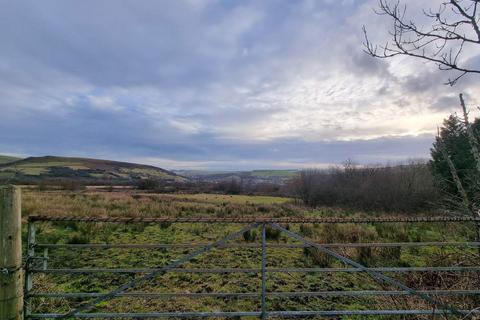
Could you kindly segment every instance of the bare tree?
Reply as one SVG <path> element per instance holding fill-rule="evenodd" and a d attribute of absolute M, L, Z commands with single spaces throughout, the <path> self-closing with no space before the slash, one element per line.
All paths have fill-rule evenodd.
<path fill-rule="evenodd" d="M 454 77 L 448 79 L 446 84 L 453 85 L 460 79 L 468 74 L 475 74 L 480 75 L 480 68 L 472 67 L 466 57 L 472 48 L 477 52 L 480 48 L 480 0 L 442 0 L 436 9 L 431 8 L 422 12 L 428 22 L 427 25 L 416 22 L 407 16 L 407 6 L 398 0 L 379 0 L 375 14 L 387 16 L 392 20 L 392 26 L 389 32 L 390 40 L 383 45 L 375 45 L 370 41 L 365 25 L 363 29 L 365 37 L 364 51 L 373 57 L 386 59 L 398 56 L 406 56 L 436 64 L 440 70 L 454 71 Z M 450 156 L 450 152 L 439 134 L 437 139 L 439 147 L 447 163 L 459 196 L 455 201 L 464 211 L 477 219 L 480 215 L 480 205 L 477 195 L 470 198 L 465 189 L 464 181 L 459 178 L 458 170 L 455 166 Z M 476 166 L 475 184 L 479 184 L 480 170 L 480 146 L 468 118 L 468 112 L 462 94 L 459 94 L 465 126 L 470 147 Z M 480 223 L 477 223 L 477 238 L 480 239 Z"/>
<path fill-rule="evenodd" d="M 429 25 L 424 26 L 406 17 L 407 6 L 401 4 L 399 0 L 392 2 L 385 0 L 379 0 L 378 9 L 374 10 L 376 14 L 390 17 L 393 24 L 389 32 L 391 39 L 383 45 L 375 45 L 370 41 L 365 25 L 363 29 L 365 37 L 365 52 L 376 58 L 389 58 L 397 56 L 409 56 L 434 63 L 442 70 L 451 70 L 456 71 L 454 78 L 449 78 L 446 84 L 453 85 L 462 77 L 470 73 L 480 74 L 480 69 L 469 66 L 463 57 L 467 46 L 473 46 L 480 49 L 480 0 L 444 0 L 437 9 L 424 10 L 423 13 L 430 21 Z"/>

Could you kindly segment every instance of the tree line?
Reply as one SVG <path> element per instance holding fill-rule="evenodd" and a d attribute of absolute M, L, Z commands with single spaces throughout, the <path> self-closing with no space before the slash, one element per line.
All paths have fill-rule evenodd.
<path fill-rule="evenodd" d="M 294 195 L 302 200 L 304 204 L 312 207 L 325 206 L 345 207 L 363 210 L 375 210 L 393 212 L 413 212 L 431 209 L 438 200 L 439 194 L 427 162 L 421 161 L 411 161 L 404 164 L 393 166 L 358 166 L 348 161 L 343 166 L 333 167 L 327 170 L 319 170 L 315 169 L 303 170 L 292 182 L 292 188 Z"/>
<path fill-rule="evenodd" d="M 377 210 L 393 212 L 414 212 L 434 210 L 440 210 L 458 213 L 477 214 L 476 203 L 480 202 L 480 179 L 478 165 L 471 145 L 480 140 L 480 119 L 476 119 L 470 123 L 466 114 L 462 118 L 455 114 L 451 114 L 443 123 L 431 149 L 431 160 L 409 161 L 402 164 L 385 166 L 359 166 L 350 161 L 345 162 L 343 166 L 333 167 L 327 170 L 310 169 L 302 171 L 291 183 L 291 191 L 293 195 L 302 200 L 304 204 L 312 207 L 323 206 L 331 206 L 346 207 L 364 210 Z"/>
<path fill-rule="evenodd" d="M 331 205 L 348 206 L 363 209 L 370 209 L 390 211 L 415 211 L 440 208 L 454 213 L 465 214 L 478 218 L 480 214 L 480 154 L 479 119 L 469 122 L 469 114 L 463 95 L 459 94 L 462 116 L 453 114 L 444 121 L 431 150 L 432 161 L 422 163 L 412 162 L 397 166 L 374 167 L 358 167 L 348 163 L 343 167 L 338 167 L 327 170 L 304 170 L 292 183 L 294 194 L 308 206 Z M 477 52 L 480 44 L 480 0 L 455 0 L 443 1 L 429 9 L 423 9 L 424 21 L 409 17 L 408 6 L 400 1 L 379 0 L 375 13 L 390 20 L 391 27 L 387 29 L 387 41 L 376 45 L 370 37 L 366 26 L 362 26 L 365 35 L 364 50 L 368 55 L 378 59 L 394 59 L 401 56 L 434 64 L 449 76 L 446 84 L 453 86 L 464 77 L 475 77 L 480 75 L 480 70 L 477 65 L 473 64 L 469 52 Z"/>

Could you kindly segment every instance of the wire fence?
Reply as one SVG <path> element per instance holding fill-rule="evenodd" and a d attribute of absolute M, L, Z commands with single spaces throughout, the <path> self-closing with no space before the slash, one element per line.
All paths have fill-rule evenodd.
<path fill-rule="evenodd" d="M 451 289 L 415 288 L 397 279 L 394 274 L 422 273 L 473 274 L 478 277 L 480 273 L 480 265 L 427 266 L 396 266 L 370 267 L 353 260 L 338 250 L 348 248 L 413 248 L 438 247 L 442 248 L 480 250 L 480 242 L 471 241 L 467 242 L 430 241 L 426 242 L 317 243 L 281 225 L 284 224 L 327 223 L 459 223 L 477 222 L 477 219 L 461 217 L 422 217 L 418 218 L 378 217 L 369 219 L 349 218 L 258 218 L 251 217 L 231 218 L 173 218 L 169 217 L 139 218 L 57 217 L 44 217 L 37 216 L 29 218 L 28 231 L 25 286 L 26 308 L 25 313 L 28 319 L 116 318 L 121 319 L 186 318 L 223 318 L 258 317 L 262 319 L 292 317 L 315 317 L 364 316 L 422 316 L 449 315 L 461 318 L 473 318 L 480 315 L 480 311 L 473 306 L 467 309 L 446 302 L 443 298 L 480 299 L 480 289 Z M 36 243 L 36 224 L 48 221 L 66 222 L 153 223 L 218 223 L 249 224 L 239 230 L 210 243 L 84 243 L 78 244 L 56 243 Z M 51 266 L 52 251 L 61 250 L 72 252 L 83 250 L 112 250 L 148 250 L 158 249 L 167 250 L 186 250 L 185 255 L 154 268 L 91 268 L 60 268 Z M 259 310 L 164 312 L 96 312 L 99 304 L 118 298 L 176 299 L 180 298 L 197 299 L 210 298 L 233 299 L 259 299 Z M 135 290 L 167 273 L 192 274 L 255 274 L 259 276 L 259 290 L 254 292 L 151 292 Z M 269 308 L 268 299 L 287 298 L 336 298 L 341 297 L 414 297 L 422 301 L 429 308 L 421 309 L 317 310 L 277 310 Z M 382 286 L 385 290 L 358 290 L 270 291 L 267 279 L 271 274 L 319 274 L 323 273 L 334 274 L 344 273 L 365 274 Z M 106 292 L 58 292 L 33 290 L 35 274 L 72 276 L 81 275 L 125 274 L 133 276 L 124 283 Z M 342 263 L 344 267 L 272 267 L 268 265 L 268 250 L 292 250 L 313 248 Z M 213 250 L 229 250 L 259 249 L 260 266 L 256 268 L 226 267 L 194 267 L 186 266 L 199 257 Z M 65 312 L 35 312 L 34 299 L 66 299 L 80 302 L 76 306 Z M 277 243 L 267 240 L 267 228 L 283 234 L 294 243 Z M 260 243 L 246 243 L 241 239 L 244 234 L 260 228 Z"/>

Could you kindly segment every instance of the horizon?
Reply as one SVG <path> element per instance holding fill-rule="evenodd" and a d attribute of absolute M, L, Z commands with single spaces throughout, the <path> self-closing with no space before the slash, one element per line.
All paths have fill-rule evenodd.
<path fill-rule="evenodd" d="M 79 157 L 64 155 L 30 155 L 4 154 L 0 153 L 0 157 L 4 156 L 16 158 L 23 160 L 30 158 L 42 158 L 51 157 L 55 158 L 78 159 L 108 161 L 130 163 L 140 165 L 148 165 L 174 172 L 196 172 L 194 171 L 213 173 L 244 172 L 271 171 L 291 171 L 314 170 L 326 170 L 341 167 L 348 161 L 357 167 L 384 167 L 401 166 L 412 162 L 415 163 L 421 162 L 426 163 L 431 159 L 423 158 L 412 158 L 395 161 L 391 161 L 382 163 L 373 163 L 361 164 L 356 162 L 351 159 L 347 159 L 340 163 L 327 164 L 298 167 L 286 167 L 276 168 L 268 167 L 253 169 L 230 168 L 216 169 L 207 167 L 203 168 L 178 168 L 160 167 L 154 164 L 138 162 L 133 162 L 122 159 L 113 159 L 86 157 Z"/>
<path fill-rule="evenodd" d="M 430 158 L 430 151 L 437 128 L 449 114 L 461 111 L 457 93 L 463 92 L 470 106 L 478 105 L 480 84 L 467 75 L 453 87 L 444 85 L 448 72 L 439 71 L 436 66 L 402 57 L 384 60 L 373 58 L 364 53 L 362 25 L 366 25 L 373 40 L 381 44 L 388 38 L 389 18 L 375 15 L 376 0 L 314 1 L 283 2 L 273 1 L 234 1 L 226 3 L 213 0 L 163 2 L 149 1 L 57 2 L 48 1 L 28 1 L 2 2 L 0 34 L 4 40 L 0 52 L 0 109 L 2 113 L 0 154 L 86 157 L 148 164 L 172 170 L 245 171 L 335 166 L 349 159 L 362 165 Z M 432 0 L 409 2 L 407 13 L 422 21 L 422 8 L 432 7 Z M 474 51 L 466 53 L 471 65 L 480 65 L 480 53 Z"/>

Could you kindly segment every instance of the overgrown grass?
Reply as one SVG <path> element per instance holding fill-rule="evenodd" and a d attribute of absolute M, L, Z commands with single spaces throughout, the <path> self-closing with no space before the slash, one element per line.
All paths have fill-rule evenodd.
<path fill-rule="evenodd" d="M 53 191 L 43 192 L 30 190 L 23 193 L 23 214 L 110 216 L 147 216 L 158 215 L 183 216 L 212 215 L 216 216 L 257 215 L 271 216 L 314 215 L 367 215 L 366 213 L 350 212 L 327 208 L 310 211 L 294 205 L 286 198 L 244 196 L 147 194 L 130 191 L 120 192 L 75 192 Z M 210 243 L 242 228 L 235 224 L 137 224 L 46 222 L 37 224 L 37 242 L 42 243 Z M 473 227 L 466 224 L 396 224 L 350 224 L 286 225 L 288 229 L 320 243 L 347 242 L 464 241 L 474 239 Z M 61 249 L 49 250 L 49 268 L 157 268 L 176 260 L 195 249 L 178 248 L 174 249 Z M 341 248 L 336 251 L 368 266 L 427 266 L 476 265 L 479 257 L 473 249 L 427 247 L 422 248 Z M 260 292 L 260 273 L 200 274 L 169 272 L 134 289 L 134 291 L 163 292 Z M 260 308 L 258 299 L 208 298 L 143 299 L 117 298 L 99 305 L 95 311 L 133 312 L 148 311 L 253 311 Z M 361 273 L 269 273 L 267 281 L 267 291 L 307 291 L 392 290 L 399 289 L 386 286 Z M 299 310 L 431 308 L 417 298 L 396 297 L 392 298 L 378 297 L 346 298 L 268 298 L 269 310 Z M 83 274 L 71 275 L 35 274 L 33 291 L 58 292 L 106 292 L 132 279 L 132 275 L 103 273 L 92 275 Z M 208 251 L 183 266 L 189 268 L 260 268 L 260 248 L 225 248 Z M 345 267 L 343 263 L 316 250 L 299 248 L 269 248 L 267 252 L 267 268 Z M 478 286 L 478 274 L 450 274 L 415 273 L 391 275 L 416 289 L 473 289 Z M 64 312 L 83 301 L 79 299 L 53 299 L 37 298 L 32 300 L 34 312 Z M 269 227 L 266 240 L 270 243 L 299 243 Z M 477 302 L 468 296 L 451 299 L 439 297 L 443 301 L 451 302 L 462 308 L 469 308 Z M 259 243 L 261 233 L 259 229 L 244 234 L 232 242 Z M 37 256 L 44 253 L 37 249 Z"/>

